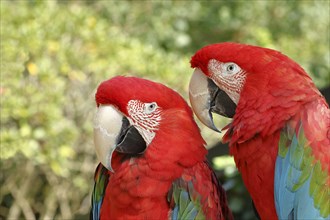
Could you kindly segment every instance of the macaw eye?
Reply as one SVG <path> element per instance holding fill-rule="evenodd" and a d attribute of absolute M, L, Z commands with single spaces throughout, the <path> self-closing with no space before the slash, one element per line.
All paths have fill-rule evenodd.
<path fill-rule="evenodd" d="M 239 72 L 240 72 L 241 68 L 236 64 L 231 62 L 229 63 L 225 63 L 224 66 L 225 74 L 230 75 L 235 74 Z"/>
<path fill-rule="evenodd" d="M 145 106 L 145 113 L 149 114 L 156 110 L 158 106 L 156 102 L 151 102 L 153 103 L 146 103 Z"/>

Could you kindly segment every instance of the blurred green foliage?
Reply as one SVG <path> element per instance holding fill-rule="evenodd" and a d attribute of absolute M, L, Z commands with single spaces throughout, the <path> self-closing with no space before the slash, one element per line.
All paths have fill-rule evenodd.
<path fill-rule="evenodd" d="M 0 216 L 10 219 L 43 219 L 50 218 L 62 219 L 87 218 L 90 204 L 90 195 L 93 185 L 93 173 L 97 162 L 92 145 L 92 120 L 94 109 L 94 93 L 98 83 L 115 75 L 133 75 L 147 78 L 161 82 L 175 89 L 187 98 L 187 89 L 191 73 L 189 60 L 196 50 L 207 44 L 225 41 L 233 41 L 258 45 L 273 48 L 281 51 L 301 64 L 313 78 L 318 87 L 324 87 L 330 84 L 330 55 L 329 46 L 330 34 L 329 1 L 156 1 L 54 1 L 1 1 L 1 82 L 0 86 L 1 104 L 1 198 Z M 228 189 L 230 205 L 238 219 L 254 219 L 251 205 L 244 187 L 237 172 L 233 167 L 231 157 L 214 161 L 224 186 Z M 220 140 L 219 136 L 201 126 L 202 132 L 210 146 Z"/>

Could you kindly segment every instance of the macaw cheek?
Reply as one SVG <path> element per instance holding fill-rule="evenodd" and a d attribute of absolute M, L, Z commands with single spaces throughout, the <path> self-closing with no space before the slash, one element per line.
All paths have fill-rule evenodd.
<path fill-rule="evenodd" d="M 117 144 L 117 137 L 121 132 L 123 116 L 114 106 L 110 105 L 100 105 L 97 110 L 95 115 L 94 122 L 94 145 L 97 156 L 101 163 L 109 170 L 113 172 L 111 165 L 111 160 L 113 152 L 116 148 Z"/>

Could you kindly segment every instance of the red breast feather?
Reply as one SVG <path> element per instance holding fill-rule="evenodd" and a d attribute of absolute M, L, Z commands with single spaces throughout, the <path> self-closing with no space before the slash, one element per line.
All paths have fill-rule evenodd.
<path fill-rule="evenodd" d="M 269 49 L 248 45 L 232 43 L 222 43 L 204 47 L 193 56 L 191 62 L 191 66 L 200 68 L 206 75 L 211 76 L 207 67 L 209 59 L 216 59 L 222 62 L 234 62 L 246 71 L 247 77 L 241 92 L 235 115 L 232 123 L 228 126 L 228 130 L 222 140 L 230 143 L 230 152 L 234 157 L 238 168 L 241 172 L 245 183 L 255 203 L 257 209 L 262 219 L 277 219 L 274 203 L 274 169 L 278 146 L 279 134 L 281 130 L 289 120 L 301 112 L 307 112 L 308 104 L 315 100 L 326 103 L 306 72 L 295 62 L 279 52 Z M 314 153 L 324 160 L 330 159 L 322 156 L 327 149 L 319 149 Z M 310 112 L 304 117 L 311 121 L 311 128 L 316 129 L 313 125 L 312 119 L 314 114 Z M 324 126 L 329 126 L 329 110 L 326 106 L 327 121 Z M 320 111 L 315 108 L 311 111 Z M 324 133 L 320 135 L 324 137 Z"/>
<path fill-rule="evenodd" d="M 139 157 L 133 158 L 123 161 L 123 155 L 116 153 L 113 157 L 113 165 L 115 172 L 110 178 L 103 203 L 101 213 L 101 218 L 108 219 L 135 219 L 140 217 L 150 219 L 167 219 L 169 214 L 169 205 L 166 199 L 169 190 L 174 179 L 180 177 L 185 170 L 204 160 L 207 152 L 204 146 L 204 141 L 200 135 L 197 126 L 190 116 L 185 110 L 177 109 L 163 111 L 162 117 L 162 121 L 153 142 L 149 145 L 146 152 Z"/>

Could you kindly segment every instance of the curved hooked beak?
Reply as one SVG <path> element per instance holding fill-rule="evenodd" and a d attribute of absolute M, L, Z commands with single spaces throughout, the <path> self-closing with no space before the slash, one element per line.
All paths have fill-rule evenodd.
<path fill-rule="evenodd" d="M 226 117 L 232 118 L 235 115 L 236 105 L 224 91 L 223 91 L 210 79 L 198 68 L 196 68 L 193 73 L 189 86 L 189 96 L 191 105 L 193 110 L 200 121 L 205 125 L 211 129 L 215 131 L 220 132 L 214 124 L 213 119 L 212 113 L 216 113 Z"/>
<path fill-rule="evenodd" d="M 145 141 L 138 131 L 134 126 L 130 124 L 129 120 L 118 111 L 114 106 L 110 105 L 100 105 L 97 110 L 95 115 L 94 124 L 94 144 L 97 156 L 101 163 L 110 171 L 114 172 L 111 166 L 111 161 L 113 152 L 116 151 L 120 153 L 132 155 L 140 154 L 144 152 L 147 146 Z"/>

